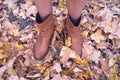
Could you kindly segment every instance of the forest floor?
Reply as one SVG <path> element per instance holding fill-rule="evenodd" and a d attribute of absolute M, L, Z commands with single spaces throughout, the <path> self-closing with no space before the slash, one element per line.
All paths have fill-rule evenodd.
<path fill-rule="evenodd" d="M 71 39 L 70 37 L 66 37 L 65 24 L 65 18 L 67 17 L 67 13 L 66 4 L 65 0 L 54 0 L 53 3 L 53 12 L 55 19 L 55 27 L 51 43 L 49 46 L 48 54 L 47 55 L 44 59 L 39 61 L 34 59 L 33 54 L 34 45 L 38 36 L 39 32 L 38 26 L 36 25 L 35 18 L 37 11 L 37 10 L 32 0 L 0 0 L 0 80 L 120 80 L 120 0 L 88 0 L 84 9 L 81 16 L 80 29 L 81 33 L 80 34 L 82 38 L 83 42 L 82 53 L 82 57 L 80 57 L 69 47 L 71 44 Z"/>

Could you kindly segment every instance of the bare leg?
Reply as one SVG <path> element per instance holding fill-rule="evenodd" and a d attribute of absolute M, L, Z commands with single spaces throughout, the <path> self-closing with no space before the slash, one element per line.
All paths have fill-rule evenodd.
<path fill-rule="evenodd" d="M 34 2 L 37 8 L 41 18 L 44 20 L 45 20 L 48 15 L 52 12 L 52 0 L 34 0 Z"/>
<path fill-rule="evenodd" d="M 80 23 L 78 21 L 79 17 L 80 19 L 81 13 L 85 5 L 86 1 L 87 0 L 67 0 L 67 7 L 69 16 L 73 19 L 72 22 L 76 24 L 76 23 Z"/>

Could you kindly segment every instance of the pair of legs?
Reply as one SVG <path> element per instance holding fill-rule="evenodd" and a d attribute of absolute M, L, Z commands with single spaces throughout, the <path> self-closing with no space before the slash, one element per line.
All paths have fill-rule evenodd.
<path fill-rule="evenodd" d="M 74 22 L 74 23 L 78 21 L 76 20 L 78 20 L 85 5 L 86 1 L 87 0 L 66 0 L 67 5 L 68 13 L 71 17 L 71 18 L 75 20 L 73 20 Z M 44 20 L 52 11 L 52 0 L 34 0 L 34 2 L 42 19 Z"/>
<path fill-rule="evenodd" d="M 50 13 L 52 13 L 52 0 L 34 0 L 34 2 L 38 10 L 40 17 L 41 21 L 42 20 L 39 24 L 40 31 L 41 30 L 42 30 L 40 35 L 39 35 L 35 45 L 35 51 L 34 55 L 36 59 L 42 59 L 45 55 L 47 51 L 49 42 L 50 42 L 50 39 L 52 35 L 53 29 L 55 27 L 53 27 L 54 22 L 52 18 L 54 16 Z M 81 40 L 79 30 L 79 26 L 81 13 L 85 5 L 86 1 L 87 0 L 66 0 L 68 12 L 68 16 L 69 15 L 67 19 L 66 20 L 66 30 L 68 34 L 68 37 L 69 35 L 72 39 L 72 44 L 71 48 L 76 51 L 77 54 L 80 55 L 81 55 L 81 51 L 82 47 L 81 48 L 82 43 L 81 45 Z"/>

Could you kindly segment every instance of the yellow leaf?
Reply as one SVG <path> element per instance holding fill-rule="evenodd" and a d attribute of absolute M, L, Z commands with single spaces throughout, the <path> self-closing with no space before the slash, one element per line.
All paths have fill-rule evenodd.
<path fill-rule="evenodd" d="M 37 67 L 40 72 L 40 73 L 44 73 L 42 72 L 47 68 L 42 64 L 38 64 L 38 66 Z"/>
<path fill-rule="evenodd" d="M 6 55 L 0 54 L 0 59 L 6 58 L 8 56 Z"/>
<path fill-rule="evenodd" d="M 80 77 L 81 79 L 79 80 L 82 80 L 83 76 L 85 79 L 91 78 L 90 71 L 85 71 L 81 73 L 80 72 L 76 72 L 75 75 L 75 77 Z"/>
<path fill-rule="evenodd" d="M 6 58 L 2 58 L 4 59 L 0 59 L 0 65 L 5 65 L 6 63 Z"/>
<path fill-rule="evenodd" d="M 95 40 L 96 43 L 100 43 L 101 40 L 105 40 L 105 36 L 102 35 L 102 31 L 100 29 L 95 32 L 95 33 L 91 35 L 91 39 Z"/>
<path fill-rule="evenodd" d="M 4 54 L 2 54 L 4 50 L 0 50 L 0 59 L 6 58 L 8 56 Z"/>
<path fill-rule="evenodd" d="M 12 68 L 8 68 L 7 73 L 10 75 L 16 75 L 15 70 Z"/>
<path fill-rule="evenodd" d="M 67 75 L 69 72 L 69 70 L 63 70 L 59 73 L 62 75 Z"/>
<path fill-rule="evenodd" d="M 110 80 L 120 80 L 120 78 L 117 74 L 116 69 L 116 65 L 114 65 L 114 66 L 111 70 L 110 75 L 109 73 Z"/>
<path fill-rule="evenodd" d="M 50 69 L 48 69 L 46 65 L 44 64 L 46 63 L 40 63 L 42 64 L 38 64 L 37 67 L 39 71 L 44 77 L 50 74 Z"/>
<path fill-rule="evenodd" d="M 44 76 L 46 76 L 50 74 L 50 69 L 46 69 L 43 75 Z"/>
<path fill-rule="evenodd" d="M 23 50 L 24 48 L 25 47 L 21 44 L 17 43 L 15 44 L 18 49 Z"/>
<path fill-rule="evenodd" d="M 112 22 L 111 21 L 107 21 L 107 23 L 111 28 L 112 26 Z"/>
<path fill-rule="evenodd" d="M 66 3 L 64 2 L 60 2 L 58 6 L 61 8 L 66 8 Z"/>
<path fill-rule="evenodd" d="M 101 9 L 100 8 L 96 6 L 93 8 L 93 12 L 97 12 Z"/>
<path fill-rule="evenodd" d="M 65 38 L 65 45 L 69 47 L 72 45 L 71 40 L 71 38 L 69 36 L 66 40 Z"/>
<path fill-rule="evenodd" d="M 88 31 L 84 31 L 81 33 L 82 37 L 87 37 L 88 33 Z"/>
<path fill-rule="evenodd" d="M 20 34 L 19 29 L 13 29 L 13 35 L 15 36 L 19 36 Z"/>
<path fill-rule="evenodd" d="M 8 56 L 4 54 L 2 54 L 4 50 L 0 50 L 0 65 L 5 65 L 6 61 L 6 59 Z"/>
<path fill-rule="evenodd" d="M 83 60 L 77 55 L 75 59 L 75 62 L 81 65 L 84 65 L 86 68 L 88 65 L 88 61 L 87 60 Z"/>
<path fill-rule="evenodd" d="M 0 50 L 0 54 L 4 53 L 3 52 L 3 50 Z"/>

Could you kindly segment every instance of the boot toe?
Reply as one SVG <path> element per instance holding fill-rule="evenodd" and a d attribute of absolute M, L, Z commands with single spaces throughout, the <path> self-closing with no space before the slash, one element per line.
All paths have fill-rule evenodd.
<path fill-rule="evenodd" d="M 37 52 L 34 52 L 34 58 L 37 60 L 41 60 L 45 57 L 46 53 L 46 51 L 41 51 Z"/>

